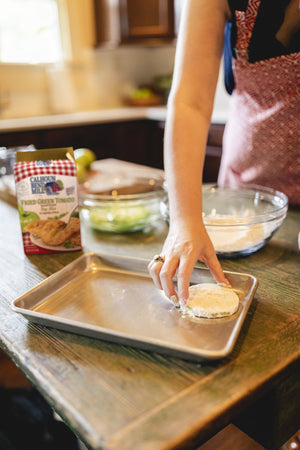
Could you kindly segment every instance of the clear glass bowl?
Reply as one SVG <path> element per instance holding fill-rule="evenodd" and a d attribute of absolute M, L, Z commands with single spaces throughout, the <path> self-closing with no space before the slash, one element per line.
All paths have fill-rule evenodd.
<path fill-rule="evenodd" d="M 248 255 L 262 248 L 272 237 L 281 225 L 286 215 L 288 207 L 288 199 L 286 195 L 273 189 L 260 186 L 249 185 L 245 186 L 241 186 L 237 189 L 221 188 L 217 186 L 208 187 L 203 189 L 203 219 L 208 233 L 214 245 L 217 254 L 222 257 L 227 258 L 231 258 Z M 168 221 L 168 208 L 166 202 L 163 206 L 163 215 Z"/>
<path fill-rule="evenodd" d="M 8 149 L 4 147 L 0 147 L 0 177 L 5 176 L 12 175 L 13 173 L 14 164 L 16 159 L 15 151 L 12 149 Z"/>
<path fill-rule="evenodd" d="M 118 177 L 116 182 L 112 179 L 108 184 L 106 179 L 105 183 L 107 189 L 100 192 L 91 192 L 86 184 L 80 187 L 79 196 L 79 202 L 81 209 L 81 215 L 91 228 L 101 231 L 120 233 L 139 231 L 149 226 L 162 217 L 160 203 L 166 201 L 167 195 L 163 187 L 163 179 L 147 178 L 129 178 L 120 180 Z"/>
<path fill-rule="evenodd" d="M 15 187 L 13 171 L 14 171 L 14 165 L 16 161 L 16 152 L 21 151 L 32 151 L 36 148 L 32 145 L 28 145 L 30 146 L 12 147 L 13 148 L 0 147 L 0 190 L 9 191 L 15 195 Z"/>

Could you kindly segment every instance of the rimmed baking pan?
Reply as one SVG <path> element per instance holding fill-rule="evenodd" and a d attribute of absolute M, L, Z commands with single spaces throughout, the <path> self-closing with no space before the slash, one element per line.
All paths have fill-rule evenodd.
<path fill-rule="evenodd" d="M 148 260 L 93 253 L 89 253 L 81 256 L 12 302 L 12 308 L 23 315 L 29 320 L 40 324 L 125 345 L 130 345 L 150 351 L 154 351 L 186 359 L 197 361 L 204 359 L 217 359 L 227 356 L 232 351 L 257 287 L 257 279 L 251 275 L 233 272 L 225 272 L 239 298 L 239 309 L 233 316 L 213 319 L 195 318 L 183 314 L 155 287 L 147 270 Z M 207 268 L 195 267 L 191 279 L 191 284 L 213 282 L 212 276 Z"/>

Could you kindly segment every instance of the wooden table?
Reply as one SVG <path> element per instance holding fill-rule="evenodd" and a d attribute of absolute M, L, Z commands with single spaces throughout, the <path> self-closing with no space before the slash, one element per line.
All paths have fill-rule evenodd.
<path fill-rule="evenodd" d="M 25 256 L 23 252 L 17 210 L 14 206 L 0 200 L 1 260 L 0 303 L 0 345 L 62 418 L 89 448 L 154 450 L 176 448 L 193 449 L 230 422 L 237 423 L 269 449 L 276 449 L 298 429 L 300 424 L 300 306 L 298 233 L 300 229 L 300 210 L 290 210 L 283 226 L 264 249 L 246 258 L 221 261 L 225 270 L 250 273 L 259 279 L 259 286 L 234 350 L 230 356 L 220 361 L 195 363 L 35 325 L 10 309 L 10 302 L 82 254 L 73 253 Z M 167 230 L 161 222 L 153 232 L 111 236 L 92 233 L 83 227 L 84 251 L 106 252 L 150 258 L 159 251 Z"/>

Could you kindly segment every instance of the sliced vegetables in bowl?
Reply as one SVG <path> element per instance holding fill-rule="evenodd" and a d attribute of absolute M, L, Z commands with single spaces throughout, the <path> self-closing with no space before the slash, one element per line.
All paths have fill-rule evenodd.
<path fill-rule="evenodd" d="M 123 185 L 120 181 L 118 187 L 113 186 L 109 189 L 103 192 L 90 192 L 87 188 L 83 188 L 79 194 L 82 217 L 92 228 L 101 231 L 122 233 L 142 230 L 161 218 L 160 203 L 166 199 L 166 193 L 163 187 L 163 180 L 142 178 L 131 180 L 124 180 Z"/>

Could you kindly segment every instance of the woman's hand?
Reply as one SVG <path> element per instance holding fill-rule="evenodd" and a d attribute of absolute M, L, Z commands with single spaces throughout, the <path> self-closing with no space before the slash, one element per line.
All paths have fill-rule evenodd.
<path fill-rule="evenodd" d="M 171 227 L 161 253 L 164 262 L 152 260 L 148 267 L 149 272 L 152 277 L 156 287 L 163 290 L 166 296 L 177 306 L 186 304 L 189 294 L 188 290 L 189 286 L 190 277 L 197 260 L 203 261 L 210 270 L 216 281 L 231 286 L 223 272 L 210 239 L 203 224 L 186 222 L 184 226 L 175 224 Z M 173 279 L 177 271 L 177 292 L 176 292 Z"/>

